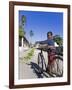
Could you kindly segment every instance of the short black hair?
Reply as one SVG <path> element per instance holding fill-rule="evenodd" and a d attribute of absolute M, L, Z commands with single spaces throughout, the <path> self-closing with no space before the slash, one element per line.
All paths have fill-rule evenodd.
<path fill-rule="evenodd" d="M 53 35 L 53 34 L 50 30 L 48 33 L 47 31 L 47 37 L 49 34 Z"/>

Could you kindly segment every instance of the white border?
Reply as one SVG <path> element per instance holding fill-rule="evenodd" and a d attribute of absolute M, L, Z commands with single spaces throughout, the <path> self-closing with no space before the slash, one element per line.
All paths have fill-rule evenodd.
<path fill-rule="evenodd" d="M 14 59 L 14 67 L 15 65 L 14 72 L 14 83 L 15 85 L 19 85 L 22 84 L 20 85 L 25 84 L 34 84 L 38 83 L 36 84 L 41 83 L 46 83 L 61 82 L 66 82 L 67 80 L 67 9 L 57 8 L 44 7 L 40 7 L 26 6 L 15 6 L 14 11 L 14 15 L 15 19 L 14 24 L 14 54 L 15 52 Z M 63 55 L 64 53 L 63 61 L 64 59 L 63 63 L 64 63 L 63 65 L 64 69 L 63 67 L 64 71 L 63 69 L 64 73 L 63 71 L 63 77 L 59 78 L 51 78 L 37 79 L 30 79 L 18 80 L 18 24 L 19 26 L 18 22 L 18 18 L 19 20 L 18 15 L 19 17 L 18 12 L 20 10 L 32 11 L 36 11 L 51 12 L 63 12 L 63 36 L 64 36 L 63 40 L 64 38 L 63 45 L 64 49 L 63 47 L 64 50 Z"/>

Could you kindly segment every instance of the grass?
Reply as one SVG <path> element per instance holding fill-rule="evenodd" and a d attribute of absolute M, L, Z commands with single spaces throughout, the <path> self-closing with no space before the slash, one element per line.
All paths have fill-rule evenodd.
<path fill-rule="evenodd" d="M 24 60 L 26 60 L 26 61 L 31 59 L 34 53 L 34 48 L 32 48 L 32 50 L 31 48 L 25 57 L 24 55 Z"/>

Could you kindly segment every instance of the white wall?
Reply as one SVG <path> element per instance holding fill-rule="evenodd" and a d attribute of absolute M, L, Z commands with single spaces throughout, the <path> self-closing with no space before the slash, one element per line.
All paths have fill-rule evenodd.
<path fill-rule="evenodd" d="M 8 82 L 9 78 L 8 80 L 9 76 L 9 0 L 0 0 L 0 90 L 9 90 L 8 86 Z M 58 86 L 54 87 L 56 86 L 52 87 L 48 87 L 36 88 L 31 88 L 33 89 L 30 88 L 25 90 L 41 90 L 39 89 L 45 90 L 43 89 L 50 90 L 71 90 L 72 88 L 72 84 L 69 86 Z M 37 1 L 43 3 L 55 3 L 64 4 L 62 3 L 67 4 L 72 4 L 72 0 L 21 0 L 24 1 L 28 1 L 32 2 L 30 1 L 36 2 Z M 72 16 L 72 12 L 71 10 L 71 14 Z M 72 22 L 72 18 L 71 16 L 71 20 Z M 72 69 L 72 65 L 71 63 L 71 67 Z M 72 10 L 72 5 L 71 8 Z M 72 81 L 72 76 L 71 79 Z M 16 0 L 18 1 L 20 0 Z"/>

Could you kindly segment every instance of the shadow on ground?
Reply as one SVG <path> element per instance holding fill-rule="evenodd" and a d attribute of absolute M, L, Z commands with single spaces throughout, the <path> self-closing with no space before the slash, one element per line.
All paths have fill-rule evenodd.
<path fill-rule="evenodd" d="M 45 78 L 43 77 L 47 78 L 51 76 L 39 67 L 36 63 L 32 62 L 29 62 L 31 63 L 27 65 L 31 65 L 31 69 L 32 68 L 34 73 L 36 73 L 37 77 L 40 78 Z M 41 69 L 42 73 L 39 72 L 40 69 Z"/>

